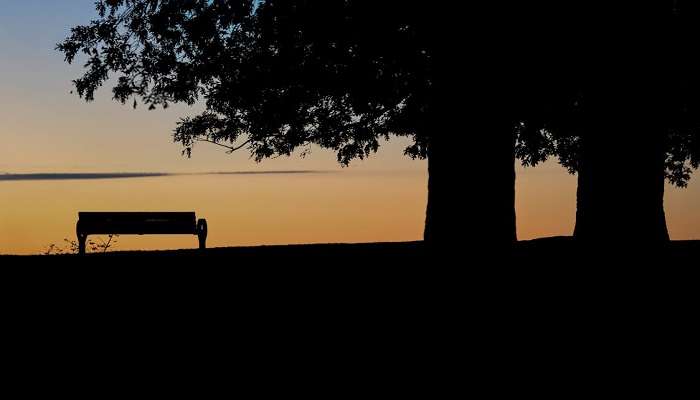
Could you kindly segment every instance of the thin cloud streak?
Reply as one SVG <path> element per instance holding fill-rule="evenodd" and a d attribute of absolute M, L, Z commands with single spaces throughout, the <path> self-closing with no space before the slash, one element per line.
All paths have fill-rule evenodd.
<path fill-rule="evenodd" d="M 223 175 L 268 175 L 291 174 L 306 174 L 331 173 L 336 171 L 293 170 L 285 171 L 240 171 L 218 172 L 186 173 L 159 173 L 161 172 L 149 173 L 145 172 L 139 173 L 38 173 L 16 174 L 8 173 L 0 174 L 0 181 L 45 181 L 68 180 L 97 180 L 120 179 L 148 178 L 159 177 L 188 176 Z"/>

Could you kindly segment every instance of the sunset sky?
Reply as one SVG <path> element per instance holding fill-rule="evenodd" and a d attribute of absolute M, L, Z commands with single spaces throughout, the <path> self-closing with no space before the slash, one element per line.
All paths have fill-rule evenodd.
<path fill-rule="evenodd" d="M 198 144 L 190 160 L 181 155 L 181 146 L 172 142 L 171 132 L 180 117 L 197 114 L 198 110 L 180 106 L 153 111 L 121 105 L 110 100 L 109 87 L 99 93 L 95 102 L 87 104 L 71 93 L 71 80 L 80 74 L 80 65 L 66 65 L 54 46 L 66 36 L 71 26 L 87 22 L 94 17 L 94 0 L 3 0 L 0 12 L 0 173 L 139 172 L 283 171 L 294 170 L 323 171 L 317 174 L 248 176 L 193 176 L 121 179 L 95 181 L 9 182 L 0 180 L 0 253 L 39 253 L 47 244 L 73 237 L 77 210 L 194 210 L 206 217 L 214 227 L 211 238 L 213 245 L 419 240 L 422 234 L 427 180 L 426 162 L 410 160 L 401 154 L 407 143 L 398 139 L 386 144 L 376 156 L 345 168 L 338 167 L 334 153 L 318 150 L 306 158 L 280 158 L 256 164 L 243 152 L 230 155 L 213 145 Z M 518 169 L 517 194 L 518 230 L 520 239 L 571 234 L 574 222 L 576 179 L 553 161 L 535 169 Z M 700 182 L 693 180 L 688 190 L 667 189 L 666 208 L 672 239 L 700 239 Z M 193 246 L 192 238 L 123 238 L 122 248 L 151 248 Z"/>

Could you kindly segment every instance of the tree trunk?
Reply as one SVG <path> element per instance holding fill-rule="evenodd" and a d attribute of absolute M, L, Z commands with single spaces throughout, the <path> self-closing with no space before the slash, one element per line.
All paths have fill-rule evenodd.
<path fill-rule="evenodd" d="M 508 39 L 501 46 L 478 39 L 484 27 L 495 30 L 494 25 L 502 18 L 486 21 L 489 13 L 481 12 L 480 23 L 465 23 L 463 12 L 450 13 L 438 8 L 431 8 L 435 14 L 427 14 L 426 20 L 431 21 L 427 30 L 434 51 L 432 80 L 424 129 L 428 132 L 428 167 L 429 171 L 428 202 L 424 237 L 429 246 L 463 252 L 467 248 L 482 252 L 490 248 L 507 248 L 516 242 L 514 128 L 511 102 L 513 72 L 503 66 L 511 64 L 512 54 L 502 48 L 513 40 Z"/>
<path fill-rule="evenodd" d="M 584 94 L 581 108 L 585 113 L 582 157 L 580 161 L 576 227 L 574 236 L 582 241 L 615 244 L 621 243 L 635 246 L 661 244 L 669 240 L 664 211 L 664 191 L 667 120 L 665 112 L 668 103 L 673 101 L 668 85 L 674 66 L 667 54 L 669 26 L 660 19 L 631 18 L 627 4 L 617 9 L 613 4 L 607 12 L 613 17 L 597 29 L 598 34 L 589 41 L 588 51 L 579 56 L 582 66 L 577 74 L 583 78 L 579 85 Z M 647 10 L 644 6 L 637 11 Z"/>
<path fill-rule="evenodd" d="M 610 126 L 604 131 L 599 131 L 584 138 L 584 146 L 578 180 L 576 224 L 574 235 L 579 240 L 590 243 L 611 244 L 661 244 L 669 240 L 664 211 L 664 165 L 665 149 L 662 130 L 651 131 L 647 128 L 639 126 L 635 128 Z"/>

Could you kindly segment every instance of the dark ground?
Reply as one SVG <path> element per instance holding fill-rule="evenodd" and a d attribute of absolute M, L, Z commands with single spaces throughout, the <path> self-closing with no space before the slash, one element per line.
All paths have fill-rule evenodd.
<path fill-rule="evenodd" d="M 617 358 L 646 369 L 660 355 L 687 355 L 689 337 L 697 337 L 696 318 L 700 280 L 697 273 L 700 242 L 675 242 L 657 252 L 640 245 L 610 252 L 580 248 L 569 238 L 552 238 L 519 243 L 512 252 L 481 249 L 481 257 L 472 251 L 454 252 L 450 258 L 431 256 L 421 243 L 285 246 L 154 252 L 117 252 L 102 256 L 0 257 L 0 292 L 6 343 L 29 343 L 17 349 L 27 361 L 27 351 L 61 360 L 73 359 L 76 349 L 93 353 L 95 360 L 125 360 L 130 369 L 149 370 L 149 363 L 138 365 L 132 360 L 148 358 L 173 365 L 203 365 L 214 377 L 224 373 L 220 363 L 242 366 L 249 371 L 273 364 L 289 371 L 298 371 L 300 362 L 311 362 L 332 374 L 322 366 L 339 364 L 385 377 L 387 365 L 399 365 L 424 377 L 431 370 L 443 377 L 463 374 L 452 366 L 476 362 L 481 373 L 514 367 L 526 386 L 538 382 L 523 377 L 547 370 L 541 383 L 546 386 L 573 378 L 571 366 L 590 372 L 588 362 L 618 378 L 617 366 L 600 361 Z"/>
<path fill-rule="evenodd" d="M 357 284 L 403 288 L 414 285 L 458 286 L 482 280 L 506 288 L 512 284 L 515 291 L 525 286 L 552 283 L 554 288 L 565 282 L 579 287 L 589 281 L 598 285 L 627 280 L 646 279 L 658 281 L 682 279 L 685 284 L 695 283 L 695 275 L 700 264 L 700 241 L 675 241 L 662 248 L 639 245 L 618 245 L 614 247 L 582 246 L 567 236 L 517 242 L 513 249 L 499 249 L 476 246 L 453 247 L 446 251 L 429 251 L 422 242 L 390 243 L 302 245 L 217 248 L 202 251 L 194 249 L 170 251 L 116 252 L 104 254 L 41 256 L 0 256 L 1 273 L 35 274 L 43 278 L 55 274 L 58 279 L 70 278 L 77 281 L 103 279 L 109 282 L 125 279 L 141 282 L 151 280 L 173 280 L 186 285 L 200 280 L 204 285 L 237 284 L 246 280 L 257 281 L 265 285 L 277 282 L 283 285 L 317 283 L 321 286 L 328 286 L 332 283 L 347 287 Z M 31 265 L 30 269 L 16 268 Z"/>

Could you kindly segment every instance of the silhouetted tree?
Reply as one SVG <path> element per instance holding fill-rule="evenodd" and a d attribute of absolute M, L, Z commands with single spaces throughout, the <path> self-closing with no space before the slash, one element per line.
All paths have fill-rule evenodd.
<path fill-rule="evenodd" d="M 549 106 L 531 129 L 543 128 L 541 141 L 549 143 L 543 146 L 559 156 L 562 164 L 572 172 L 578 172 L 577 210 L 575 236 L 583 240 L 608 242 L 625 241 L 660 243 L 669 239 L 663 206 L 664 178 L 677 185 L 685 186 L 692 168 L 697 168 L 700 160 L 700 103 L 697 98 L 700 88 L 699 65 L 694 54 L 699 31 L 697 5 L 681 1 L 659 1 L 654 2 L 587 2 L 571 7 L 558 34 L 568 39 L 569 47 L 560 52 L 551 84 L 546 90 Z"/>
<path fill-rule="evenodd" d="M 429 194 L 425 238 L 432 243 L 472 241 L 506 245 L 516 240 L 514 198 L 514 136 L 531 145 L 521 152 L 524 157 L 539 157 L 540 149 L 526 129 L 516 130 L 536 103 L 530 97 L 539 78 L 532 33 L 537 25 L 523 16 L 531 6 L 424 4 L 393 0 L 374 2 L 342 0 L 256 1 L 190 0 L 97 0 L 98 18 L 87 25 L 73 28 L 70 36 L 57 47 L 71 63 L 82 53 L 86 59 L 84 75 L 74 81 L 79 96 L 92 101 L 96 89 L 114 77 L 113 98 L 124 103 L 140 99 L 152 108 L 176 102 L 192 105 L 201 101 L 207 106 L 201 115 L 180 120 L 174 134 L 189 156 L 196 142 L 211 142 L 233 151 L 245 148 L 258 160 L 275 155 L 289 155 L 312 144 L 336 151 L 341 164 L 372 154 L 389 135 L 409 136 L 414 140 L 406 155 L 429 158 Z"/>

